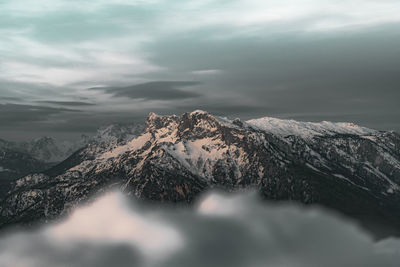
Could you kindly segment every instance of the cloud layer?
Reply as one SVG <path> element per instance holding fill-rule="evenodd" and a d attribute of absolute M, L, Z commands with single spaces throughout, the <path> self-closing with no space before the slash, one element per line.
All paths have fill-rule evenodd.
<path fill-rule="evenodd" d="M 261 203 L 253 194 L 228 195 L 214 192 L 204 197 L 195 208 L 150 207 L 128 201 L 119 193 L 109 193 L 88 206 L 77 209 L 66 220 L 29 233 L 25 232 L 15 232 L 2 237 L 0 241 L 0 264 L 5 267 L 12 266 L 112 266 L 248 266 L 289 266 L 293 267 L 342 266 L 361 267 L 374 266 L 397 266 L 399 260 L 400 240 L 390 239 L 374 243 L 368 235 L 363 232 L 351 222 L 323 210 L 290 205 Z"/>
<path fill-rule="evenodd" d="M 113 118 L 121 118 L 116 122 L 127 122 L 127 118 L 141 118 L 151 111 L 158 111 L 164 114 L 177 113 L 203 108 L 219 115 L 248 118 L 268 115 L 293 119 L 348 121 L 383 130 L 392 129 L 400 130 L 398 119 L 400 115 L 396 100 L 400 98 L 398 87 L 400 83 L 399 18 L 400 3 L 394 0 L 353 0 L 349 1 L 329 0 L 269 1 L 243 0 L 226 1 L 208 0 L 179 2 L 171 0 L 131 1 L 120 0 L 114 1 L 39 0 L 34 2 L 27 0 L 8 0 L 0 2 L 0 102 L 8 104 L 33 105 L 39 108 L 74 106 L 86 115 L 79 118 L 92 126 L 90 132 L 106 120 L 93 121 L 93 117 L 100 118 L 112 114 Z M 74 123 L 77 115 L 64 112 L 52 117 L 52 122 L 45 125 L 34 122 L 25 124 L 31 134 L 46 131 L 51 135 L 58 134 L 63 129 L 76 129 L 75 135 L 88 129 L 78 129 Z M 15 128 L 0 132 L 2 138 L 14 137 L 16 132 L 23 136 L 25 130 Z M 105 90 L 87 90 L 93 87 L 101 87 Z M 84 101 L 95 105 L 77 105 Z"/>
<path fill-rule="evenodd" d="M 103 87 L 91 88 L 91 90 L 97 90 L 105 92 L 117 97 L 128 97 L 133 99 L 156 100 L 175 100 L 200 97 L 199 93 L 187 91 L 182 90 L 181 88 L 193 86 L 201 84 L 199 82 L 181 81 L 159 81 L 157 82 L 149 82 L 135 85 L 127 87 Z"/>

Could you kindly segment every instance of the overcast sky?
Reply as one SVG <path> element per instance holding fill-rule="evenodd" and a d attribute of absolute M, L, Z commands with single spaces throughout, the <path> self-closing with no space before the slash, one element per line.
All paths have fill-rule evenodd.
<path fill-rule="evenodd" d="M 95 0 L 91 1 L 73 0 L 5 0 L 0 2 L 0 139 L 26 139 L 46 135 L 62 138 L 74 138 L 83 133 L 92 133 L 98 126 L 116 122 L 142 122 L 150 111 L 162 114 L 182 113 L 196 109 L 203 109 L 215 114 L 245 119 L 268 116 L 313 121 L 325 120 L 354 122 L 369 127 L 385 130 L 400 130 L 400 1 L 396 0 L 229 0 L 204 0 L 188 1 L 166 0 Z"/>

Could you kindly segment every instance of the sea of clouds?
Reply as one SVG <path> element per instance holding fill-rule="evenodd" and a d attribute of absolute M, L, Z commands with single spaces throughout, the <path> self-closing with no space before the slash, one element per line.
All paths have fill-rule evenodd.
<path fill-rule="evenodd" d="M 227 194 L 219 192 L 211 192 L 204 196 L 195 207 L 148 206 L 138 202 L 133 202 L 119 192 L 111 192 L 97 198 L 90 204 L 78 208 L 67 218 L 54 224 L 45 225 L 35 230 L 10 232 L 0 237 L 0 266 L 9 267 L 59 267 L 63 266 L 74 267 L 130 266 L 159 267 L 234 266 L 312 267 L 349 266 L 353 267 L 400 266 L 400 239 L 391 238 L 376 242 L 354 223 L 322 209 L 313 207 L 308 208 L 291 204 L 276 204 L 261 202 L 254 193 Z"/>

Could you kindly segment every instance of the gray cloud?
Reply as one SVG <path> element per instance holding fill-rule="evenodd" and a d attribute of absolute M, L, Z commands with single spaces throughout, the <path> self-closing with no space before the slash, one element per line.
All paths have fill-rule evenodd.
<path fill-rule="evenodd" d="M 383 130 L 400 130 L 400 111 L 398 107 L 400 76 L 398 45 L 400 38 L 398 34 L 399 20 L 396 10 L 400 6 L 398 1 L 354 0 L 339 4 L 336 0 L 321 1 L 301 1 L 295 4 L 291 1 L 212 1 L 193 3 L 179 3 L 171 0 L 130 2 L 123 0 L 111 3 L 101 0 L 85 2 L 58 0 L 50 4 L 45 0 L 36 6 L 32 6 L 24 0 L 0 2 L 0 31 L 3 37 L 0 43 L 0 93 L 3 97 L 1 101 L 32 105 L 44 100 L 52 107 L 77 107 L 86 111 L 80 116 L 67 111 L 47 116 L 46 123 L 40 121 L 25 122 L 30 131 L 18 126 L 1 128 L 0 137 L 38 135 L 58 135 L 67 130 L 69 136 L 78 135 L 80 131 L 92 131 L 103 123 L 124 122 L 134 119 L 141 122 L 149 111 L 165 114 L 180 113 L 200 108 L 218 115 L 240 117 L 244 119 L 265 116 L 313 121 L 323 120 L 348 121 Z M 89 102 L 97 105 L 81 105 L 72 102 Z M 103 93 L 119 96 L 108 99 Z M 80 89 L 102 86 L 96 90 Z M 129 87 L 122 87 L 127 84 L 137 84 Z M 71 125 L 79 121 L 81 125 Z"/>
<path fill-rule="evenodd" d="M 240 100 L 232 100 L 224 101 L 219 99 L 215 100 L 205 99 L 202 101 L 197 101 L 197 103 L 185 103 L 187 104 L 176 103 L 173 113 L 182 114 L 188 112 L 198 109 L 207 111 L 214 115 L 219 116 L 237 117 L 246 118 L 251 118 L 253 114 L 267 114 L 273 110 L 268 107 L 269 106 L 265 106 L 254 103 L 255 104 L 247 103 L 241 103 Z"/>
<path fill-rule="evenodd" d="M 331 267 L 344 266 L 355 267 L 398 266 L 400 243 L 398 239 L 393 238 L 376 243 L 365 233 L 350 221 L 324 210 L 290 204 L 275 204 L 262 202 L 253 195 L 244 194 L 234 195 L 211 193 L 201 200 L 196 207 L 184 207 L 176 208 L 166 207 L 158 208 L 120 200 L 112 195 L 101 198 L 91 206 L 85 207 L 72 215 L 63 222 L 46 226 L 31 233 L 23 232 L 8 233 L 0 238 L 0 264 L 5 267 L 22 265 L 37 266 L 144 266 L 148 267 L 227 266 L 233 267 L 252 266 Z M 85 224 L 78 224 L 83 220 Z"/>
<path fill-rule="evenodd" d="M 290 33 L 271 34 L 267 31 L 261 31 L 260 37 L 235 37 L 228 39 L 209 38 L 213 33 L 218 32 L 216 28 L 166 37 L 151 45 L 150 50 L 155 51 L 153 61 L 162 66 L 168 66 L 171 72 L 179 73 L 185 70 L 210 69 L 220 69 L 224 72 L 217 76 L 203 77 L 205 83 L 203 92 L 210 97 L 214 94 L 236 95 L 238 99 L 252 99 L 255 106 L 267 107 L 256 112 L 240 113 L 246 116 L 268 116 L 289 117 L 307 120 L 319 120 L 325 116 L 340 121 L 350 121 L 374 128 L 400 130 L 399 120 L 393 118 L 400 117 L 400 111 L 396 100 L 400 98 L 398 87 L 400 83 L 400 54 L 396 52 L 400 37 L 394 30 L 399 24 L 393 24 L 353 32 L 315 33 L 302 34 Z"/>
<path fill-rule="evenodd" d="M 28 100 L 36 98 L 38 96 L 55 97 L 53 96 L 61 95 L 62 92 L 68 91 L 68 88 L 62 87 L 63 88 L 52 86 L 48 84 L 38 83 L 39 84 L 33 83 L 29 83 L 17 81 L 12 81 L 0 79 L 0 98 L 11 98 L 15 100 L 18 99 L 22 100 L 26 99 Z"/>
<path fill-rule="evenodd" d="M 16 97 L 4 97 L 0 96 L 0 100 L 13 101 L 21 101 L 21 99 Z"/>
<path fill-rule="evenodd" d="M 0 104 L 0 122 L 1 126 L 0 137 L 9 140 L 24 140 L 46 136 L 55 132 L 52 128 L 57 127 L 64 127 L 65 130 L 69 128 L 64 126 L 66 125 L 69 117 L 84 117 L 84 113 L 75 109 L 50 107 L 44 106 L 38 106 L 23 104 L 12 104 L 9 103 L 5 104 Z M 70 130 L 63 134 L 64 139 L 70 135 Z M 74 139 L 84 132 L 79 129 L 79 134 L 74 135 Z"/>
<path fill-rule="evenodd" d="M 97 244 L 77 243 L 72 246 L 56 246 L 40 234 L 34 233 L 30 234 L 26 234 L 21 237 L 11 239 L 9 245 L 14 248 L 14 254 L 26 255 L 17 260 L 7 260 L 8 256 L 4 255 L 2 260 L 0 260 L 1 265 L 5 267 L 18 266 L 33 266 L 37 267 L 58 266 L 81 267 L 79 266 L 98 267 L 120 266 L 123 267 L 138 266 L 141 262 L 142 258 L 139 252 L 135 252 L 135 249 L 130 246 L 123 244 L 112 245 L 106 244 Z M 1 243 L 0 247 L 3 251 L 7 251 L 6 243 Z"/>
<path fill-rule="evenodd" d="M 73 107 L 78 106 L 91 106 L 96 105 L 93 103 L 77 101 L 36 101 L 37 103 L 52 104 L 62 106 L 69 106 Z"/>
<path fill-rule="evenodd" d="M 24 105 L 16 104 L 0 104 L 0 124 L 4 127 L 11 125 L 35 121 L 43 121 L 48 120 L 50 116 L 64 113 L 69 112 L 80 112 L 77 110 L 62 108 L 55 108 L 43 106 Z"/>
<path fill-rule="evenodd" d="M 182 90 L 181 88 L 198 85 L 201 83 L 194 81 L 156 81 L 154 82 L 149 82 L 130 86 L 126 87 L 105 87 L 91 88 L 91 90 L 98 90 L 115 95 L 113 96 L 126 97 L 137 99 L 154 100 L 175 100 L 191 98 L 195 98 L 200 96 L 200 94 L 196 92 Z"/>

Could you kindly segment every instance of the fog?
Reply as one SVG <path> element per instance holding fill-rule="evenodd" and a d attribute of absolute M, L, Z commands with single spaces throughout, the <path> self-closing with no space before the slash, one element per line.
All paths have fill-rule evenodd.
<path fill-rule="evenodd" d="M 149 206 L 129 199 L 119 192 L 111 192 L 95 199 L 92 203 L 75 209 L 67 218 L 54 224 L 47 224 L 35 230 L 10 232 L 0 237 L 0 266 L 10 267 L 83 266 L 147 266 L 151 267 L 174 266 L 248 266 L 252 267 L 263 266 L 285 267 L 290 266 L 324 267 L 335 266 L 397 266 L 400 261 L 400 240 L 394 238 L 383 240 L 377 243 L 353 222 L 320 208 L 299 206 L 294 204 L 277 204 L 261 202 L 254 193 L 227 194 L 219 192 L 209 192 L 193 207 Z"/>

